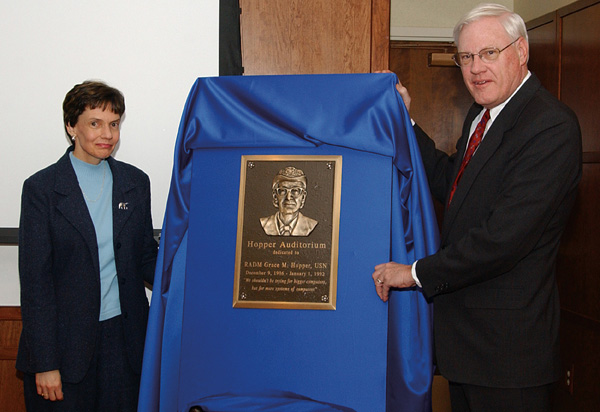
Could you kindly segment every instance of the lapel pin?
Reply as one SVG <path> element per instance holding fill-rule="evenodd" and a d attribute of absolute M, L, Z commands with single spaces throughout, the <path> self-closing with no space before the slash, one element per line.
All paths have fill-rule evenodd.
<path fill-rule="evenodd" d="M 121 202 L 120 204 L 119 202 L 118 208 L 121 210 L 128 210 L 128 202 Z"/>

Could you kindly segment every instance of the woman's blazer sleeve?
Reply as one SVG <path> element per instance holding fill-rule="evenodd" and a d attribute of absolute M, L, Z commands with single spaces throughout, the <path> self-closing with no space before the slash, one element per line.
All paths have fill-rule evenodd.
<path fill-rule="evenodd" d="M 30 178 L 23 184 L 19 238 L 19 269 L 21 296 L 21 308 L 23 327 L 23 338 L 28 348 L 28 371 L 34 373 L 57 369 L 60 365 L 58 345 L 57 322 L 57 309 L 54 282 L 52 274 L 52 255 L 53 255 L 49 213 L 50 195 L 46 185 L 39 181 Z"/>

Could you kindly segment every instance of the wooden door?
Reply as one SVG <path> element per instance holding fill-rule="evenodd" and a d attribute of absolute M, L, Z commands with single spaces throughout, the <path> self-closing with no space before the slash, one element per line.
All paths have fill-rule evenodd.
<path fill-rule="evenodd" d="M 240 0 L 241 14 L 242 59 L 245 75 L 340 73 L 364 73 L 388 68 L 389 54 L 389 0 Z"/>
<path fill-rule="evenodd" d="M 432 54 L 444 55 L 449 56 L 457 50 L 452 43 L 440 42 L 407 42 L 395 41 L 390 44 L 390 70 L 396 73 L 401 82 L 408 90 L 412 100 L 410 111 L 411 118 L 434 140 L 438 149 L 450 154 L 454 153 L 457 140 L 460 138 L 463 123 L 469 108 L 473 102 L 472 98 L 463 82 L 460 68 L 453 63 L 449 65 L 437 65 L 432 62 Z M 437 220 L 440 227 L 442 222 L 443 205 L 434 199 Z"/>

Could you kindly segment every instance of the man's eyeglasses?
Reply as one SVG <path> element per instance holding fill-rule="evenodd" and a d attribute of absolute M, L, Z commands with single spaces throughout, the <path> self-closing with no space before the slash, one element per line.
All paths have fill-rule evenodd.
<path fill-rule="evenodd" d="M 295 198 L 301 196 L 306 191 L 302 188 L 298 187 L 290 188 L 278 187 L 276 190 L 277 195 L 283 197 L 287 197 L 288 192 Z"/>
<path fill-rule="evenodd" d="M 480 59 L 485 63 L 490 63 L 497 60 L 501 52 L 505 50 L 516 42 L 520 37 L 513 41 L 508 45 L 502 49 L 494 48 L 486 48 L 481 50 L 477 53 L 473 53 L 463 52 L 455 53 L 452 57 L 457 66 L 466 66 L 470 65 L 473 61 L 475 55 L 479 56 Z"/>

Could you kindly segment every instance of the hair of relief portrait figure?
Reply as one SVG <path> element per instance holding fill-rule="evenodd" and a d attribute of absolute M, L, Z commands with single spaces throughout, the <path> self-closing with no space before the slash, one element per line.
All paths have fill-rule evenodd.
<path fill-rule="evenodd" d="M 304 206 L 307 196 L 307 178 L 303 171 L 292 166 L 289 166 L 282 169 L 275 175 L 272 185 L 272 202 L 274 207 L 277 208 L 277 212 L 272 215 L 260 218 L 261 225 L 266 234 L 270 236 L 308 236 L 313 230 L 318 223 L 318 221 L 302 214 L 301 210 Z"/>

